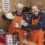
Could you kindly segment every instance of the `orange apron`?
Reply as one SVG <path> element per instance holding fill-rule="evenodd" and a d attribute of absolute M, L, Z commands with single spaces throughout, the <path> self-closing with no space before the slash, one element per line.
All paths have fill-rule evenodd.
<path fill-rule="evenodd" d="M 29 32 L 28 37 L 29 41 L 36 43 L 39 45 L 43 45 L 43 40 L 44 34 L 42 29 L 37 30 L 35 29 L 31 29 Z M 40 18 L 36 19 L 32 19 L 32 24 L 36 25 L 38 22 Z"/>
<path fill-rule="evenodd" d="M 21 28 L 15 28 L 14 25 L 16 23 L 21 23 L 19 22 L 23 19 L 22 16 L 15 16 L 11 23 L 10 27 L 9 28 L 8 33 L 13 34 L 11 33 L 18 32 L 19 36 L 19 38 L 23 38 L 24 36 L 23 29 Z"/>

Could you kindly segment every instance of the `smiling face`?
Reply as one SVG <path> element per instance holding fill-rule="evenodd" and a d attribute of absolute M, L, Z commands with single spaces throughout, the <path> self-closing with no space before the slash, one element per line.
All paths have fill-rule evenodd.
<path fill-rule="evenodd" d="M 17 8 L 17 12 L 21 14 L 23 10 L 23 8 Z"/>
<path fill-rule="evenodd" d="M 36 6 L 32 6 L 32 12 L 34 15 L 38 15 L 39 11 L 38 7 L 35 5 Z"/>

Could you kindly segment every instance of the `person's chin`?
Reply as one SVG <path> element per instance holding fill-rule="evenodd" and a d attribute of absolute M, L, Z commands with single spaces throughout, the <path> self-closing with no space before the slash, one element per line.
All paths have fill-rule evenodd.
<path fill-rule="evenodd" d="M 34 13 L 34 15 L 38 15 L 38 13 Z"/>

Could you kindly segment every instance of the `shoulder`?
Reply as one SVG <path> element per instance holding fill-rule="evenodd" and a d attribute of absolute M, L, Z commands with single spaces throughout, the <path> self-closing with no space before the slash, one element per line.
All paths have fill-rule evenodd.
<path fill-rule="evenodd" d="M 41 11 L 39 13 L 40 16 L 45 16 L 45 13 Z"/>
<path fill-rule="evenodd" d="M 13 12 L 12 11 L 13 16 L 17 15 L 17 11 Z"/>

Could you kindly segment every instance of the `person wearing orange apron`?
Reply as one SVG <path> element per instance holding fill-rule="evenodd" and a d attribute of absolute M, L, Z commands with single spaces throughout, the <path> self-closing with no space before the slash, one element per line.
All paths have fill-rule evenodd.
<path fill-rule="evenodd" d="M 43 39 L 44 35 L 43 30 L 41 24 L 37 21 L 39 21 L 38 18 L 39 20 L 39 16 L 37 19 L 32 18 L 32 25 L 30 24 L 31 25 L 30 28 L 29 34 L 28 37 L 30 41 L 38 44 L 39 45 L 43 45 Z"/>
<path fill-rule="evenodd" d="M 23 38 L 24 36 L 24 32 L 22 28 L 21 27 L 21 23 L 20 23 L 22 19 L 23 21 L 23 13 L 22 15 L 23 8 L 23 4 L 19 3 L 16 5 L 17 10 L 15 15 L 9 27 L 8 33 L 11 34 L 12 34 L 16 32 L 19 34 L 19 38 Z"/>
<path fill-rule="evenodd" d="M 27 27 L 31 30 L 28 32 L 28 40 L 32 42 L 37 43 L 39 45 L 43 45 L 43 39 L 44 35 L 42 27 L 42 23 L 43 17 L 40 15 L 42 15 L 37 6 L 35 5 L 33 6 L 32 7 L 32 14 L 31 23 L 29 23 Z"/>

